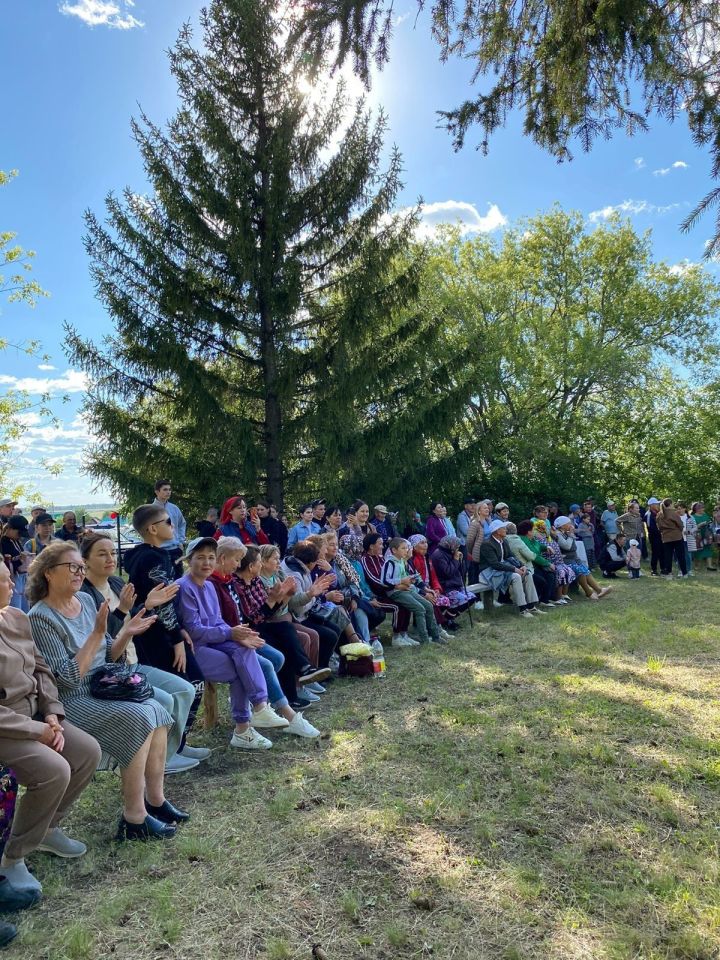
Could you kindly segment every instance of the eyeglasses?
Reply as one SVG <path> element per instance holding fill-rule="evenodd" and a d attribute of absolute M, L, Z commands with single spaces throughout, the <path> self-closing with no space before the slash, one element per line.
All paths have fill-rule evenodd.
<path fill-rule="evenodd" d="M 79 574 L 86 574 L 86 567 L 84 564 L 80 564 L 73 562 L 64 562 L 56 564 L 48 569 L 53 569 L 60 566 L 68 566 L 70 573 L 74 575 Z"/>

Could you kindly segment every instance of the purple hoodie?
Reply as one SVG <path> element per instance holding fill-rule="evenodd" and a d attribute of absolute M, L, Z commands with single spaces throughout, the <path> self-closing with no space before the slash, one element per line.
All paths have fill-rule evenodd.
<path fill-rule="evenodd" d="M 177 581 L 179 586 L 178 601 L 178 611 L 182 624 L 195 644 L 199 646 L 218 644 L 232 640 L 232 628 L 222 619 L 216 590 L 208 580 L 201 587 L 187 573 Z"/>

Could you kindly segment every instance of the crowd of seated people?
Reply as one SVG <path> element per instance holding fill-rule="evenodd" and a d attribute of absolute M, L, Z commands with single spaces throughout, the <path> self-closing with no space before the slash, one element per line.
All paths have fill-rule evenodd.
<path fill-rule="evenodd" d="M 454 524 L 443 502 L 432 502 L 426 520 L 412 510 L 400 536 L 398 515 L 358 499 L 345 509 L 319 498 L 303 504 L 290 527 L 267 500 L 235 494 L 196 523 L 199 535 L 187 541 L 185 517 L 171 498 L 170 481 L 158 480 L 153 501 L 136 508 L 131 523 L 142 541 L 125 556 L 125 578 L 117 575 L 118 558 L 111 531 L 84 530 L 71 510 L 56 520 L 40 506 L 32 508 L 32 526 L 9 498 L 0 501 L 3 562 L 0 568 L 0 758 L 27 790 L 18 804 L 0 866 L 0 907 L 14 910 L 38 901 L 43 887 L 24 859 L 39 850 L 70 858 L 84 855 L 85 844 L 64 834 L 61 822 L 98 767 L 118 768 L 122 814 L 115 832 L 118 841 L 171 840 L 190 815 L 166 797 L 166 777 L 190 771 L 209 758 L 211 750 L 190 743 L 202 703 L 206 727 L 218 723 L 218 684 L 228 684 L 231 719 L 230 748 L 248 751 L 271 749 L 278 734 L 316 740 L 322 732 L 303 715 L 329 691 L 344 644 L 372 644 L 384 622 L 394 648 L 448 643 L 463 612 L 509 604 L 525 620 L 568 605 L 575 596 L 598 602 L 613 589 L 601 583 L 625 570 L 632 581 L 642 576 L 642 559 L 649 558 L 650 575 L 693 577 L 703 560 L 711 571 L 720 534 L 720 507 L 708 515 L 702 502 L 688 504 L 650 497 L 645 511 L 633 500 L 621 515 L 612 500 L 601 513 L 591 500 L 572 504 L 564 514 L 555 503 L 535 505 L 529 517 L 512 518 L 508 503 L 466 497 Z M 143 687 L 143 699 L 99 698 L 94 680 L 119 665 Z"/>

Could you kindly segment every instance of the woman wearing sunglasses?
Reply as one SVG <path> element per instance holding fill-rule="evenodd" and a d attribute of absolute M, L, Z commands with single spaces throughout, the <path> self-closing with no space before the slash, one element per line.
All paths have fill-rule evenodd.
<path fill-rule="evenodd" d="M 120 660 L 131 639 L 144 633 L 156 620 L 155 616 L 144 617 L 144 608 L 122 626 L 113 639 L 107 631 L 109 606 L 106 600 L 97 611 L 91 597 L 80 592 L 86 570 L 80 554 L 74 543 L 54 543 L 44 549 L 34 562 L 28 575 L 27 594 L 32 606 L 29 616 L 34 642 L 53 672 L 69 720 L 96 739 L 104 751 L 117 761 L 121 770 L 123 811 L 118 830 L 118 839 L 165 839 L 174 836 L 176 823 L 188 819 L 187 815 L 168 802 L 163 794 L 168 728 L 172 726 L 172 717 L 156 699 L 140 702 L 98 700 L 90 694 L 91 674 L 105 663 Z"/>

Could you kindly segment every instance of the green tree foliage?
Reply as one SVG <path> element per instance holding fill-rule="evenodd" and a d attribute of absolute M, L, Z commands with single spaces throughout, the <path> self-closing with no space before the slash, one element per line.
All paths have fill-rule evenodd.
<path fill-rule="evenodd" d="M 397 336 L 397 317 L 414 296 L 420 261 L 406 256 L 416 222 L 416 215 L 390 216 L 400 185 L 401 157 L 393 150 L 386 170 L 380 169 L 385 119 L 372 119 L 361 102 L 350 105 L 341 86 L 316 99 L 299 92 L 298 79 L 316 76 L 322 61 L 310 63 L 288 45 L 276 0 L 217 0 L 202 14 L 203 50 L 194 49 L 189 27 L 184 28 L 169 58 L 182 106 L 164 131 L 145 116 L 132 127 L 150 183 L 149 195 L 108 196 L 106 223 L 87 213 L 87 246 L 98 296 L 114 319 L 116 333 L 98 346 L 68 330 L 69 355 L 93 380 L 85 412 L 101 442 L 91 451 L 88 468 L 126 502 L 147 498 L 150 475 L 170 475 L 181 496 L 199 506 L 241 490 L 265 490 L 281 506 L 287 489 L 301 490 L 345 426 L 336 417 L 319 418 L 317 408 L 334 409 L 333 398 L 364 386 L 376 373 L 366 362 L 371 350 L 388 354 Z M 411 338 L 418 343 L 431 336 L 431 322 L 417 318 Z M 343 376 L 330 376 L 333 363 Z"/>
<path fill-rule="evenodd" d="M 683 394 L 695 396 L 677 365 L 699 377 L 709 377 L 718 358 L 713 323 L 720 303 L 720 288 L 697 266 L 681 274 L 652 259 L 649 235 L 637 236 L 629 223 L 617 219 L 588 233 L 581 216 L 555 209 L 506 231 L 501 241 L 482 236 L 464 239 L 456 228 L 446 231 L 430 248 L 423 271 L 418 310 L 439 319 L 431 352 L 423 357 L 404 355 L 397 403 L 392 382 L 378 395 L 373 417 L 346 418 L 357 427 L 339 440 L 342 473 L 332 470 L 325 483 L 339 482 L 344 495 L 358 489 L 396 504 L 425 506 L 438 493 L 457 503 L 465 491 L 500 495 L 524 507 L 552 493 L 564 502 L 586 494 L 622 493 L 635 483 L 645 493 L 681 476 L 682 442 L 680 428 L 659 430 L 657 420 L 673 422 L 672 405 Z"/>
<path fill-rule="evenodd" d="M 443 60 L 456 56 L 474 62 L 473 86 L 482 84 L 482 90 L 441 115 L 459 149 L 472 128 L 480 128 L 482 149 L 487 150 L 491 135 L 505 124 L 512 109 L 523 113 L 525 134 L 560 160 L 571 158 L 571 143 L 576 137 L 587 151 L 597 137 L 608 138 L 618 128 L 630 134 L 647 129 L 650 114 L 672 119 L 683 115 L 697 144 L 711 147 L 713 179 L 720 180 L 720 45 L 717 38 L 720 4 L 714 0 L 588 0 L 584 3 L 573 0 L 521 0 L 416 0 L 419 11 L 427 8 Z M 337 61 L 352 57 L 357 70 L 367 83 L 372 60 L 381 65 L 387 61 L 394 19 L 400 5 L 393 0 L 307 0 L 301 34 L 306 50 L 322 48 L 330 35 L 337 38 Z M 719 186 L 706 196 L 683 226 L 689 228 L 705 210 L 720 204 Z M 720 212 L 713 239 L 706 252 L 707 257 L 720 253 Z"/>
<path fill-rule="evenodd" d="M 33 308 L 39 298 L 48 295 L 31 275 L 34 252 L 26 249 L 16 243 L 16 233 L 9 231 L 0 231 L 0 299 L 12 305 L 21 303 Z M 6 490 L 13 457 L 13 450 L 26 429 L 25 415 L 35 409 L 44 414 L 49 415 L 46 405 L 48 397 L 43 397 L 36 407 L 26 392 L 12 388 L 3 390 L 0 394 L 0 490 Z M 3 330 L 0 334 L 0 353 L 13 350 L 30 355 L 38 355 L 40 342 L 28 339 L 18 338 L 4 318 Z M 17 175 L 17 171 L 4 172 L 0 170 L 0 187 L 5 186 Z"/>

